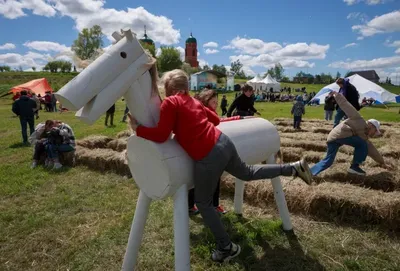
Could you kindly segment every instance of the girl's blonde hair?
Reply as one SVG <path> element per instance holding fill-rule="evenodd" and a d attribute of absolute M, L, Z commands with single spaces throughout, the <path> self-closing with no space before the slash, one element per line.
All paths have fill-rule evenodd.
<path fill-rule="evenodd" d="M 170 96 L 179 93 L 189 93 L 189 89 L 188 76 L 184 71 L 179 69 L 176 69 L 165 73 L 162 78 L 162 83 L 163 81 L 166 96 Z"/>
<path fill-rule="evenodd" d="M 204 106 L 208 107 L 208 104 L 211 99 L 215 97 L 218 97 L 218 93 L 215 91 L 211 89 L 204 89 L 199 93 L 194 96 L 194 98 L 200 101 Z"/>

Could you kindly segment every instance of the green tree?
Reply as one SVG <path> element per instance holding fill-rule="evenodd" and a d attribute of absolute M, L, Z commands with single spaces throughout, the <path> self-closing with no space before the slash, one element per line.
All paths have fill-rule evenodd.
<path fill-rule="evenodd" d="M 212 70 L 219 72 L 225 75 L 227 71 L 225 66 L 223 65 L 218 65 L 214 64 L 212 67 Z"/>
<path fill-rule="evenodd" d="M 275 69 L 273 68 L 269 68 L 271 69 L 268 69 L 266 73 L 265 72 L 264 76 L 265 78 L 268 74 L 274 78 L 276 77 L 275 74 Z"/>
<path fill-rule="evenodd" d="M 11 67 L 4 65 L 5 66 L 0 66 L 0 72 L 10 72 L 11 71 Z"/>
<path fill-rule="evenodd" d="M 149 44 L 144 42 L 140 41 L 140 43 L 144 49 L 149 51 L 153 57 L 156 57 L 156 49 L 154 44 L 152 45 Z"/>
<path fill-rule="evenodd" d="M 231 67 L 230 71 L 236 74 L 239 74 L 243 67 L 243 64 L 239 61 L 241 60 L 237 60 L 231 63 Z"/>
<path fill-rule="evenodd" d="M 32 69 L 35 73 L 36 70 L 36 67 L 32 67 Z"/>
<path fill-rule="evenodd" d="M 208 71 L 206 70 L 211 70 L 211 69 L 208 65 L 204 65 L 203 70 Z"/>
<path fill-rule="evenodd" d="M 158 64 L 158 68 L 160 72 L 164 72 L 172 70 L 181 68 L 182 64 L 181 58 L 180 57 L 180 53 L 176 48 L 172 47 L 161 47 L 161 53 L 157 60 Z"/>
<path fill-rule="evenodd" d="M 103 45 L 103 35 L 101 27 L 95 24 L 92 28 L 85 28 L 79 33 L 78 37 L 74 42 L 71 48 L 74 53 L 82 60 L 92 59 L 96 57 L 98 53 L 98 49 L 100 49 Z"/>
<path fill-rule="evenodd" d="M 181 67 L 181 69 L 187 73 L 189 75 L 199 72 L 199 68 L 195 68 L 190 66 L 191 65 L 187 63 L 183 63 Z"/>
<path fill-rule="evenodd" d="M 274 70 L 274 76 L 275 74 L 274 78 L 278 81 L 281 81 L 283 76 L 284 76 L 284 69 L 280 63 L 278 63 L 280 62 L 276 63 L 273 70 Z"/>
<path fill-rule="evenodd" d="M 285 82 L 286 83 L 290 82 L 290 81 L 289 77 L 285 76 L 283 76 L 281 80 L 281 82 Z"/>
<path fill-rule="evenodd" d="M 60 60 L 59 65 L 61 72 L 66 73 L 71 72 L 72 67 L 72 63 L 67 61 L 61 61 Z"/>
<path fill-rule="evenodd" d="M 338 71 L 336 75 L 336 79 L 340 78 L 341 76 L 340 72 Z"/>

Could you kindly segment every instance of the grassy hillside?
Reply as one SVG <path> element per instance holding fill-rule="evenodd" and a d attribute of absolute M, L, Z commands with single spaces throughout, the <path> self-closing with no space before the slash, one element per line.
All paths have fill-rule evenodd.
<path fill-rule="evenodd" d="M 78 73 L 61 73 L 39 72 L 4 72 L 0 74 L 0 96 L 8 92 L 11 87 L 28 82 L 29 81 L 40 78 L 46 78 L 53 89 L 57 91 L 63 86 L 75 77 Z"/>

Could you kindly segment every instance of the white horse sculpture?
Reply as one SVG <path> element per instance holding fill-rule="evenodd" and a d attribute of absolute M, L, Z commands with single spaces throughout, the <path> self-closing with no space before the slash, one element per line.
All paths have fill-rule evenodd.
<path fill-rule="evenodd" d="M 75 115 L 88 124 L 92 124 L 110 107 L 120 98 L 124 97 L 132 115 L 141 123 L 148 127 L 155 127 L 159 119 L 159 109 L 161 101 L 157 88 L 156 79 L 155 61 L 151 56 L 147 55 L 131 30 L 124 31 L 120 33 L 114 31 L 113 36 L 117 41 L 114 45 L 59 91 L 56 95 L 57 99 L 67 108 L 71 110 L 79 110 Z M 174 228 L 175 250 L 175 270 L 190 270 L 189 225 L 187 195 L 188 189 L 193 187 L 193 162 L 179 144 L 174 139 L 172 134 L 164 144 L 158 144 L 133 135 L 128 139 L 127 152 L 128 162 L 132 175 L 140 190 L 139 196 L 123 263 L 122 270 L 133 270 L 135 266 L 151 201 L 174 197 Z M 259 118 L 221 123 L 219 128 L 232 139 L 241 158 L 249 164 L 255 164 L 268 159 L 268 163 L 275 163 L 275 154 L 279 151 L 280 143 L 279 134 L 274 126 L 266 120 Z M 272 179 L 277 204 L 283 224 L 284 230 L 291 230 L 292 226 L 279 177 Z M 244 185 L 242 181 L 236 179 L 235 190 L 235 212 L 242 213 Z"/>

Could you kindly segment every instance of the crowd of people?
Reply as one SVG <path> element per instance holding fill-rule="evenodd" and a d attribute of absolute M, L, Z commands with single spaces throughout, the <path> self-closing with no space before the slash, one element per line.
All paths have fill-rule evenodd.
<path fill-rule="evenodd" d="M 221 176 L 224 171 L 243 181 L 270 179 L 279 176 L 297 176 L 307 184 L 312 184 L 312 178 L 331 166 L 340 147 L 346 145 L 354 147 L 354 157 L 348 172 L 353 174 L 364 175 L 367 173 L 360 167 L 368 155 L 382 166 L 387 167 L 384 160 L 369 139 L 380 135 L 380 122 L 374 119 L 364 120 L 358 112 L 361 107 L 358 102 L 357 90 L 346 79 L 338 78 L 337 83 L 340 87 L 339 92 L 332 92 L 325 98 L 325 120 L 332 120 L 335 109 L 334 127 L 327 137 L 327 156 L 311 168 L 304 159 L 290 164 L 248 165 L 242 161 L 232 141 L 216 127 L 222 122 L 238 121 L 260 115 L 254 104 L 259 99 L 270 100 L 277 96 L 273 93 L 255 93 L 250 85 L 245 84 L 230 105 L 224 94 L 220 103 L 223 117 L 219 117 L 216 111 L 218 107 L 218 93 L 208 87 L 193 97 L 189 94 L 188 76 L 183 70 L 174 70 L 164 74 L 163 78 L 166 97 L 161 104 L 159 121 L 156 127 L 146 127 L 137 122 L 126 107 L 122 121 L 125 122 L 129 116 L 129 126 L 140 137 L 159 143 L 165 142 L 173 131 L 177 141 L 194 161 L 194 188 L 188 192 L 188 210 L 191 215 L 200 213 L 205 223 L 214 235 L 217 245 L 211 255 L 212 261 L 225 262 L 241 253 L 241 247 L 231 241 L 218 215 L 227 213 L 219 202 L 219 190 Z M 31 135 L 28 142 L 35 146 L 31 168 L 35 168 L 43 158 L 45 167 L 59 169 L 63 166 L 60 159 L 60 154 L 75 151 L 75 138 L 72 128 L 67 124 L 57 120 L 49 120 L 34 127 L 34 116 L 40 108 L 40 97 L 29 96 L 27 91 L 22 91 L 13 104 L 12 110 L 20 119 L 24 144 L 28 144 L 27 125 L 29 125 Z M 291 110 L 294 129 L 300 129 L 302 118 L 305 113 L 305 105 L 309 103 L 315 94 L 292 95 L 289 89 L 289 100 L 294 102 Z M 105 126 L 114 125 L 115 103 L 106 111 Z M 44 104 L 50 104 L 48 111 L 55 110 L 51 92 Z"/>

